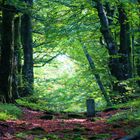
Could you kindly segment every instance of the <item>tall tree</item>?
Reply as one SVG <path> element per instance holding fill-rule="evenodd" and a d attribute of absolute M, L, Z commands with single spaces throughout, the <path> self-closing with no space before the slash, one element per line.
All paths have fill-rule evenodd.
<path fill-rule="evenodd" d="M 0 88 L 1 100 L 5 101 L 6 102 L 13 102 L 13 94 L 12 89 L 14 66 L 14 21 L 15 11 L 15 7 L 8 5 L 3 5 L 2 14 L 2 29 L 1 46 L 1 53 L 0 70 Z"/>
<path fill-rule="evenodd" d="M 96 2 L 96 8 L 98 12 L 99 20 L 100 18 L 101 29 L 100 29 L 106 43 L 106 46 L 108 50 L 110 56 L 109 60 L 109 64 L 110 70 L 113 76 L 114 76 L 118 79 L 120 79 L 121 75 L 120 77 L 119 65 L 119 61 L 118 58 L 114 58 L 113 56 L 117 56 L 118 52 L 118 49 L 116 43 L 110 30 L 109 23 L 104 7 L 101 1 L 99 0 L 93 0 L 93 2 Z"/>
<path fill-rule="evenodd" d="M 96 8 L 98 12 L 98 15 L 100 20 L 101 28 L 101 32 L 103 36 L 106 43 L 106 46 L 108 50 L 110 56 L 109 61 L 109 65 L 111 73 L 114 76 L 119 80 L 125 80 L 129 78 L 131 78 L 132 74 L 131 65 L 131 58 L 130 54 L 131 54 L 130 44 L 130 40 L 129 25 L 127 16 L 125 11 L 124 8 L 120 2 L 120 4 L 118 9 L 119 13 L 120 31 L 120 45 L 118 48 L 117 43 L 118 42 L 115 42 L 113 34 L 112 35 L 111 30 L 109 24 L 110 23 L 106 14 L 105 9 L 101 0 L 94 0 L 92 1 L 96 3 Z M 119 58 L 120 57 L 122 58 Z"/>
<path fill-rule="evenodd" d="M 136 47 L 137 47 L 136 50 L 136 56 L 137 54 L 136 59 L 136 66 L 137 74 L 140 78 L 140 57 L 139 59 L 140 51 L 140 7 L 138 7 L 139 21 L 138 30 L 137 28 L 138 32 L 138 35 Z M 139 6 L 140 4 L 140 0 L 137 0 L 138 4 Z M 140 87 L 140 80 L 137 81 L 137 82 Z"/>
<path fill-rule="evenodd" d="M 13 77 L 13 86 L 12 84 L 13 88 L 13 94 L 15 95 L 14 98 L 14 99 L 18 98 L 20 94 L 19 92 L 20 92 L 19 90 L 21 86 L 22 79 L 21 64 L 22 66 L 21 61 L 21 46 L 20 31 L 20 22 L 21 24 L 20 20 L 20 16 L 16 17 L 15 16 L 14 23 L 14 28 L 15 26 L 14 31 L 14 68 L 13 72 L 14 70 Z"/>
<path fill-rule="evenodd" d="M 120 68 L 121 72 L 120 70 L 121 77 L 121 80 L 124 80 L 132 77 L 132 73 L 131 58 L 131 49 L 130 34 L 130 27 L 126 12 L 122 3 L 120 3 L 118 7 L 119 16 L 120 30 L 120 45 L 119 50 L 120 60 L 121 70 Z"/>
<path fill-rule="evenodd" d="M 23 72 L 24 88 L 23 95 L 21 96 L 25 96 L 32 93 L 33 89 L 33 80 L 34 82 L 33 73 L 33 53 L 32 36 L 32 22 L 30 9 L 29 10 L 28 13 L 23 14 L 21 18 L 21 35 L 23 48 L 24 56 Z M 27 0 L 25 1 L 29 7 L 30 8 L 32 7 L 33 1 L 31 0 Z"/>

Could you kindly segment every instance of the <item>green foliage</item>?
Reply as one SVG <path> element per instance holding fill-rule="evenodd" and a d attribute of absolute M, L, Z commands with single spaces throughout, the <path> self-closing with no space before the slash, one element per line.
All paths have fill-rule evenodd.
<path fill-rule="evenodd" d="M 134 110 L 139 108 L 140 106 L 140 99 L 133 99 L 133 100 L 126 103 L 118 104 L 120 105 L 115 105 L 114 107 L 119 109 L 120 108 L 131 108 L 133 110 L 134 108 Z"/>
<path fill-rule="evenodd" d="M 27 134 L 20 132 L 22 133 L 17 133 L 16 136 L 18 138 L 23 138 L 21 139 L 26 138 Z"/>
<path fill-rule="evenodd" d="M 36 110 L 48 110 L 47 105 L 47 101 L 42 100 L 37 97 L 31 96 L 32 97 L 27 97 L 19 99 L 16 100 L 17 103 L 22 106 Z"/>
<path fill-rule="evenodd" d="M 127 102 L 129 103 L 121 104 L 113 107 L 118 108 L 126 108 L 126 110 L 118 113 L 111 117 L 108 121 L 108 122 L 113 123 L 120 121 L 131 122 L 131 121 L 134 122 L 139 122 L 140 118 L 140 99 L 136 100 Z"/>
<path fill-rule="evenodd" d="M 100 31 L 100 23 L 99 19 L 94 3 L 91 1 L 81 0 L 71 1 L 67 0 L 63 1 L 45 1 L 41 0 L 34 2 L 34 6 L 33 13 L 34 17 L 33 19 L 34 31 L 33 37 L 35 44 L 34 51 L 34 58 L 35 66 L 41 65 L 45 62 L 50 58 L 59 52 L 71 58 L 71 60 L 77 64 L 75 74 L 74 72 L 73 77 L 68 78 L 67 76 L 57 76 L 65 71 L 59 71 L 51 69 L 51 72 L 46 72 L 47 78 L 42 78 L 44 69 L 50 69 L 50 63 L 43 68 L 38 68 L 42 71 L 38 73 L 36 68 L 35 71 L 35 79 L 35 84 L 37 95 L 42 97 L 40 98 L 47 98 L 48 105 L 57 110 L 61 106 L 60 110 L 71 110 L 78 101 L 80 108 L 85 111 L 84 102 L 88 96 L 94 97 L 97 103 L 97 107 L 105 106 L 105 103 L 101 93 L 96 83 L 94 78 L 94 74 L 99 74 L 102 82 L 105 88 L 113 103 L 116 104 L 126 102 L 131 99 L 131 97 L 135 88 L 133 83 L 127 80 L 127 87 L 130 90 L 123 95 L 118 92 L 113 92 L 112 86 L 112 82 L 118 82 L 112 75 L 111 77 L 108 66 L 108 61 L 109 57 L 104 40 Z M 118 12 L 117 7 L 122 3 L 128 16 L 128 21 L 133 29 L 137 28 L 138 23 L 139 19 L 138 8 L 135 1 L 125 0 L 127 1 L 110 1 L 112 0 L 105 1 L 103 0 L 104 7 L 107 1 L 114 12 L 113 16 L 108 15 L 109 19 L 112 19 L 112 24 L 110 25 L 110 29 L 115 38 L 116 44 L 121 43 L 119 42 L 120 26 L 118 20 Z M 96 66 L 96 70 L 91 73 L 89 66 L 81 46 L 86 45 L 91 56 L 94 61 Z M 48 81 L 49 77 L 53 77 L 56 73 L 57 81 L 54 77 L 52 81 Z M 55 61 L 56 67 L 58 68 L 60 64 L 58 61 Z M 117 58 L 121 56 L 115 55 L 114 57 Z M 132 29 L 131 29 L 129 34 L 132 34 Z M 63 66 L 61 65 L 61 66 L 63 70 Z"/>
<path fill-rule="evenodd" d="M 0 104 L 0 120 L 1 120 L 16 119 L 21 117 L 22 113 L 20 109 L 21 108 L 19 108 L 16 106 L 12 104 Z"/>
<path fill-rule="evenodd" d="M 101 94 L 99 89 L 94 79 L 93 75 L 88 71 L 88 67 L 87 66 L 81 70 L 81 66 L 74 61 L 68 57 L 65 56 L 65 55 L 60 57 L 52 63 L 44 67 L 39 68 L 35 68 L 35 92 L 33 96 L 25 98 L 19 99 L 17 101 L 18 104 L 31 108 L 36 109 L 44 110 L 65 111 L 71 112 L 82 111 L 86 111 L 86 106 L 85 106 L 87 98 L 91 97 L 95 98 L 96 102 L 96 108 L 98 109 L 102 107 L 100 106 L 105 106 L 105 102 L 102 97 L 98 95 Z"/>
<path fill-rule="evenodd" d="M 37 140 L 48 140 L 49 136 L 47 139 L 47 133 L 45 131 L 41 130 L 29 130 L 31 131 L 27 131 L 21 132 L 16 134 L 16 137 L 22 139 L 26 139 L 29 137 L 27 136 L 34 135 L 34 139 Z M 51 137 L 50 136 L 50 138 L 51 138 Z M 53 137 L 52 136 L 52 138 L 53 138 Z"/>
<path fill-rule="evenodd" d="M 24 1 L 18 0 L 5 0 L 4 3 L 5 5 L 9 5 L 14 6 L 18 9 L 19 9 L 25 12 L 26 10 L 26 13 L 29 9 L 28 10 L 29 6 L 27 9 L 27 5 Z"/>
<path fill-rule="evenodd" d="M 97 134 L 97 136 L 96 134 L 94 138 L 93 136 L 93 139 L 105 139 L 110 138 L 111 135 L 109 134 Z"/>
<path fill-rule="evenodd" d="M 138 126 L 130 130 L 127 130 L 128 134 L 134 135 L 138 133 L 139 133 L 140 127 L 140 126 Z M 140 122 L 133 122 L 138 124 Z"/>
<path fill-rule="evenodd" d="M 3 120 L 7 120 L 11 118 L 11 116 L 4 112 L 0 112 L 0 120 L 5 121 Z"/>
<path fill-rule="evenodd" d="M 33 134 L 35 139 L 36 140 L 51 140 L 49 139 L 58 140 L 62 139 L 65 140 L 70 140 L 68 139 L 75 140 L 87 140 L 87 138 L 83 136 L 81 136 L 80 132 L 85 132 L 82 130 L 83 131 L 79 131 L 80 129 L 80 127 L 77 133 L 76 131 L 74 135 L 73 133 L 72 135 L 68 133 L 69 131 L 67 130 L 63 132 L 62 136 L 60 136 L 61 134 L 62 133 L 58 134 L 60 135 L 56 134 L 51 133 L 53 134 L 38 133 L 40 134 L 35 133 L 32 131 L 30 131 L 18 133 L 16 135 L 17 138 L 21 138 L 23 139 L 27 138 L 29 134 Z M 94 139 L 105 139 L 110 138 L 110 134 L 97 134 L 93 137 L 90 138 Z"/>
<path fill-rule="evenodd" d="M 138 133 L 140 129 L 139 124 L 140 126 L 140 99 L 136 99 L 138 100 L 128 101 L 130 102 L 123 104 L 125 103 L 118 105 L 117 105 L 113 107 L 120 109 L 118 108 L 122 108 L 124 110 L 120 110 L 120 112 L 112 116 L 107 120 L 109 124 L 110 123 L 115 125 L 120 124 L 120 128 L 122 124 L 123 126 L 124 127 L 126 132 L 130 135 L 134 135 Z M 127 125 L 133 126 L 131 127 L 134 129 L 129 129 Z"/>
<path fill-rule="evenodd" d="M 35 86 L 36 92 L 35 96 L 45 101 L 46 99 L 46 107 L 52 110 L 62 111 L 84 111 L 86 110 L 85 106 L 87 97 L 92 97 L 96 98 L 97 104 L 97 108 L 101 107 L 101 103 L 104 107 L 104 102 L 102 98 L 98 96 L 100 92 L 97 86 L 91 73 L 86 70 L 80 70 L 81 66 L 79 69 L 78 65 L 74 64 L 73 73 L 70 68 L 71 73 L 67 73 L 67 66 L 69 69 L 69 66 L 65 65 L 66 69 L 66 72 L 59 71 L 60 69 L 64 70 L 64 65 L 62 65 L 62 69 L 60 64 L 58 63 L 57 69 L 50 65 L 50 66 L 42 68 L 39 69 L 39 73 L 36 71 L 38 71 L 36 68 L 35 70 L 37 78 L 36 78 L 35 82 Z M 39 78 L 37 75 L 39 74 L 43 75 Z M 70 67 L 73 67 L 73 63 L 72 66 Z M 43 73 L 44 70 L 44 75 Z"/>
<path fill-rule="evenodd" d="M 134 111 L 128 110 L 126 111 L 124 111 L 120 113 L 115 114 L 112 118 L 109 119 L 109 122 L 114 122 L 123 121 L 128 122 L 135 121 L 139 122 L 140 118 L 139 115 L 140 117 L 140 111 L 136 110 L 138 111 Z"/>
<path fill-rule="evenodd" d="M 108 61 L 109 57 L 104 40 L 100 31 L 100 23 L 98 15 L 94 3 L 90 0 L 67 0 L 63 1 L 37 0 L 34 3 L 32 11 L 33 32 L 34 52 L 34 66 L 41 66 L 46 63 L 46 67 L 41 67 L 35 68 L 35 94 L 31 97 L 17 100 L 18 104 L 37 109 L 48 109 L 62 111 L 60 110 L 71 111 L 86 111 L 85 102 L 88 97 L 94 98 L 96 102 L 96 108 L 99 109 L 106 105 L 100 90 L 94 78 L 94 74 L 99 74 L 102 82 L 105 88 L 107 93 L 110 97 L 113 103 L 118 104 L 118 103 L 127 102 L 129 97 L 131 101 L 131 96 L 134 92 L 133 91 L 135 88 L 133 83 L 128 80 L 125 81 L 129 91 L 122 95 L 121 93 L 112 91 L 112 82 L 117 82 L 117 80 L 111 75 L 108 66 Z M 112 19 L 112 24 L 110 27 L 112 34 L 114 34 L 116 43 L 118 46 L 119 40 L 120 26 L 118 22 L 118 13 L 117 6 L 122 3 L 128 16 L 128 21 L 131 25 L 130 35 L 132 33 L 133 29 L 137 28 L 139 19 L 138 8 L 135 0 L 115 1 L 110 0 L 106 1 L 103 0 L 104 7 L 107 1 L 110 5 L 110 8 L 114 10 L 114 14 L 112 17 L 108 15 L 108 19 Z M 91 72 L 91 70 L 82 49 L 82 45 L 86 45 L 90 55 L 95 62 L 96 70 Z M 14 5 L 18 8 L 22 10 L 27 8 L 27 5 L 25 3 L 15 0 L 7 0 L 8 3 Z M 60 52 L 60 56 L 53 60 L 48 63 L 47 59 L 48 60 Z M 115 58 L 121 57 L 117 55 L 112 56 Z M 64 60 L 63 56 L 67 57 Z"/>

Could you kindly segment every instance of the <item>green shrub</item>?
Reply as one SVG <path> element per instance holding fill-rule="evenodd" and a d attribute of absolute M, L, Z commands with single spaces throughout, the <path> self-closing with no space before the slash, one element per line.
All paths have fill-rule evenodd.
<path fill-rule="evenodd" d="M 1 102 L 0 107 L 0 120 L 15 119 L 20 118 L 22 114 L 22 111 L 16 106 L 12 104 L 2 104 Z"/>
<path fill-rule="evenodd" d="M 116 122 L 119 121 L 124 121 L 128 122 L 135 121 L 140 121 L 140 110 L 130 110 L 132 109 L 126 111 L 120 112 L 112 116 L 108 121 L 110 123 Z"/>
<path fill-rule="evenodd" d="M 136 100 L 130 101 L 127 103 L 122 104 L 114 106 L 114 108 L 119 108 L 117 109 L 122 108 L 126 109 L 125 108 L 127 109 L 114 115 L 108 120 L 109 123 L 113 123 L 119 121 L 129 121 L 127 122 L 135 121 L 139 121 L 140 119 L 140 99 L 138 99 Z"/>
<path fill-rule="evenodd" d="M 11 116 L 4 112 L 0 112 L 0 120 L 5 121 L 3 120 L 7 120 L 11 118 Z"/>
<path fill-rule="evenodd" d="M 22 106 L 36 110 L 48 110 L 46 104 L 47 103 L 45 100 L 45 102 L 42 100 L 33 96 L 29 97 L 26 97 L 19 99 L 16 100 L 17 103 Z"/>

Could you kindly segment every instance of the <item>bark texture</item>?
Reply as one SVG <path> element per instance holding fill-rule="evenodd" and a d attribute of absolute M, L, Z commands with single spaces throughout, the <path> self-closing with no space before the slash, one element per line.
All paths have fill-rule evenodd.
<path fill-rule="evenodd" d="M 21 33 L 22 41 L 24 56 L 23 73 L 24 85 L 25 89 L 24 87 L 24 94 L 23 96 L 27 95 L 32 93 L 33 87 L 33 78 L 34 80 L 33 75 L 33 54 L 32 37 L 32 28 L 31 19 L 30 15 L 26 14 L 24 14 L 21 18 Z"/>
<path fill-rule="evenodd" d="M 1 100 L 4 102 L 13 102 L 13 94 L 12 89 L 14 66 L 14 17 L 15 13 L 14 12 L 15 8 L 11 6 L 7 5 L 6 4 L 4 9 L 3 7 L 2 14 L 2 32 L 1 43 L 2 41 L 1 48 L 1 53 L 0 70 L 0 92 Z"/>
<path fill-rule="evenodd" d="M 96 3 L 96 8 L 98 12 L 98 14 L 100 21 L 101 27 L 100 29 L 103 36 L 106 44 L 106 49 L 107 47 L 110 56 L 109 61 L 109 67 L 112 75 L 116 77 L 118 79 L 120 78 L 120 74 L 119 69 L 120 69 L 119 62 L 118 58 L 115 58 L 115 55 L 116 57 L 118 53 L 118 49 L 112 34 L 109 27 L 109 22 L 105 11 L 103 5 L 101 1 L 95 1 Z M 93 1 L 94 3 L 94 0 Z"/>
<path fill-rule="evenodd" d="M 132 73 L 131 58 L 131 49 L 130 34 L 130 28 L 128 20 L 127 15 L 122 4 L 120 4 L 118 8 L 119 14 L 120 31 L 120 46 L 119 50 L 120 60 L 121 70 L 120 68 L 121 72 L 120 70 L 121 77 L 120 75 L 121 80 L 124 80 L 132 77 Z"/>
<path fill-rule="evenodd" d="M 118 9 L 119 13 L 120 31 L 120 46 L 117 46 L 117 43 L 115 42 L 113 34 L 111 33 L 110 26 L 111 21 L 109 22 L 108 18 L 105 11 L 104 7 L 101 1 L 99 0 L 94 0 L 92 1 L 96 3 L 96 7 L 98 14 L 98 16 L 100 20 L 101 28 L 101 32 L 104 38 L 106 45 L 106 49 L 107 47 L 110 56 L 109 61 L 109 67 L 112 75 L 116 77 L 119 80 L 125 80 L 129 78 L 131 78 L 132 74 L 131 61 L 131 56 L 130 41 L 129 24 L 126 13 L 125 12 L 121 4 L 120 4 Z M 107 4 L 106 7 L 107 10 L 109 14 L 110 13 L 110 9 Z"/>
<path fill-rule="evenodd" d="M 14 66 L 13 81 L 13 86 L 12 84 L 13 88 L 13 91 L 14 99 L 19 98 L 19 93 L 20 95 L 19 91 L 19 87 L 21 86 L 21 77 L 22 79 L 21 73 L 22 75 L 21 70 L 21 44 L 20 40 L 21 42 L 20 37 L 20 16 L 18 17 L 16 17 L 14 21 L 14 27 L 15 25 L 14 32 Z"/>

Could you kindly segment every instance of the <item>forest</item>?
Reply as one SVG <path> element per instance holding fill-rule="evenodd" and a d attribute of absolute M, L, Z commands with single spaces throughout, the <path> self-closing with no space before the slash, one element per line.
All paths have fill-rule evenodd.
<path fill-rule="evenodd" d="M 140 140 L 140 0 L 0 0 L 0 140 Z"/>

